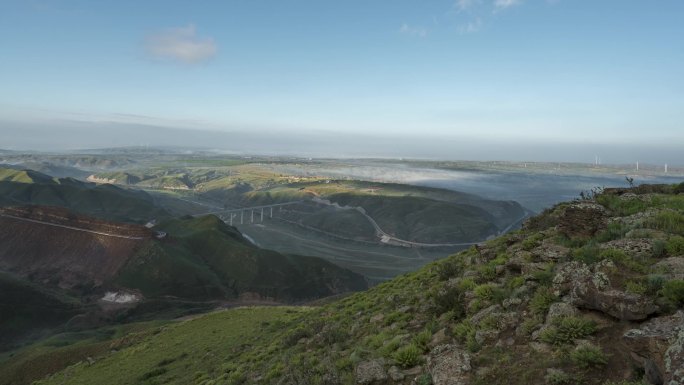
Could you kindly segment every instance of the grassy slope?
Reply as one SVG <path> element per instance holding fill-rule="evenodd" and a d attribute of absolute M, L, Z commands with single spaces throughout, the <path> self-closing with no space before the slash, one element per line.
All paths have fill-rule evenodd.
<path fill-rule="evenodd" d="M 314 257 L 284 255 L 255 247 L 246 241 L 237 231 L 214 216 L 174 219 L 161 223 L 158 228 L 167 232 L 170 236 L 162 242 L 152 242 L 135 256 L 123 270 L 116 282 L 124 286 L 138 288 L 147 296 L 173 295 L 184 298 L 234 298 L 245 292 L 257 292 L 263 296 L 284 300 L 301 300 L 334 294 L 338 291 L 357 290 L 365 288 L 365 282 L 361 276 Z"/>
<path fill-rule="evenodd" d="M 156 207 L 151 196 L 145 192 L 129 190 L 110 185 L 97 185 L 78 181 L 70 178 L 58 179 L 33 171 L 22 171 L 6 169 L 0 169 L 0 205 L 44 205 L 65 207 L 80 213 L 111 220 L 144 223 L 154 218 L 166 218 L 169 214 L 164 210 Z"/>
<path fill-rule="evenodd" d="M 264 345 L 283 334 L 283 330 L 294 327 L 297 319 L 309 310 L 305 308 L 271 307 L 256 307 L 217 312 L 187 321 L 173 323 L 136 337 L 135 344 L 89 366 L 84 364 L 73 366 L 67 371 L 54 376 L 44 383 L 95 384 L 105 384 L 176 383 L 180 384 L 199 383 L 223 373 L 229 373 L 235 369 L 233 362 L 252 346 Z"/>
<path fill-rule="evenodd" d="M 684 304 L 684 294 L 669 289 L 684 282 L 659 279 L 656 287 L 639 287 L 652 281 L 650 275 L 659 274 L 652 265 L 661 258 L 684 253 L 684 195 L 658 194 L 644 199 L 624 200 L 614 196 L 599 197 L 598 202 L 609 208 L 614 216 L 624 216 L 650 209 L 657 211 L 641 222 L 609 227 L 591 238 L 563 239 L 554 226 L 567 204 L 562 204 L 532 221 L 527 229 L 498 238 L 477 249 L 473 248 L 382 284 L 372 289 L 323 306 L 303 311 L 279 326 L 280 333 L 266 333 L 267 338 L 257 341 L 247 332 L 245 339 L 233 340 L 235 328 L 257 324 L 256 319 L 243 319 L 241 314 L 232 312 L 220 313 L 226 319 L 216 323 L 218 314 L 200 318 L 185 332 L 191 334 L 190 347 L 196 346 L 195 341 L 226 338 L 220 347 L 206 347 L 205 361 L 188 354 L 187 373 L 196 372 L 195 383 L 274 383 L 285 377 L 292 383 L 324 384 L 333 377 L 343 384 L 353 384 L 353 369 L 359 361 L 383 356 L 388 362 L 409 367 L 424 362 L 423 350 L 437 332 L 444 333 L 444 339 L 458 344 L 472 354 L 471 384 L 544 384 L 548 368 L 562 369 L 571 383 L 600 384 L 624 379 L 629 373 L 630 354 L 620 343 L 625 328 L 633 327 L 593 312 L 580 312 L 582 322 L 596 322 L 582 334 L 596 345 L 605 362 L 583 366 L 587 357 L 577 359 L 574 354 L 576 341 L 572 338 L 557 345 L 547 345 L 547 353 L 533 348 L 531 333 L 539 329 L 551 303 L 561 300 L 548 291 L 558 267 L 574 260 L 594 266 L 603 259 L 611 259 L 619 268 L 609 274 L 616 289 L 642 293 L 660 306 L 659 314 L 668 314 Z M 44 383 L 57 384 L 68 375 L 71 383 L 127 383 L 131 378 L 156 377 L 165 383 L 184 383 L 189 377 L 180 377 L 175 370 L 163 370 L 163 361 L 177 359 L 184 344 L 172 331 L 101 358 L 95 365 L 72 367 Z M 645 258 L 630 257 L 613 250 L 604 253 L 588 251 L 595 245 L 622 238 L 635 229 L 642 240 L 646 233 L 658 237 L 651 240 L 660 254 Z M 485 308 L 502 304 L 506 299 L 516 300 L 506 308 L 522 317 L 514 325 L 521 333 L 502 326 L 500 316 L 484 317 L 473 323 L 471 318 Z M 540 263 L 531 251 L 550 246 L 568 247 L 568 253 L 556 262 Z M 524 274 L 506 264 L 515 255 L 529 255 L 528 263 L 543 267 Z M 513 345 L 506 348 L 497 347 L 494 340 L 476 338 L 501 329 L 502 339 L 512 338 Z"/>
<path fill-rule="evenodd" d="M 81 304 L 77 300 L 46 290 L 19 278 L 0 271 L 0 351 L 5 350 L 19 341 L 38 337 L 42 334 L 47 333 L 58 327 L 80 311 Z"/>

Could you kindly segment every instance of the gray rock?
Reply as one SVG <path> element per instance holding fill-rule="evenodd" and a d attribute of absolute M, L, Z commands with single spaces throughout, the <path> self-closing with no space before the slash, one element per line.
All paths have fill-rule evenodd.
<path fill-rule="evenodd" d="M 371 384 L 378 384 L 386 381 L 388 377 L 384 367 L 384 359 L 375 359 L 372 360 L 360 362 L 355 369 L 355 375 L 356 383 L 364 385 Z"/>
<path fill-rule="evenodd" d="M 396 366 L 391 366 L 388 372 L 389 377 L 394 381 L 400 381 L 404 379 L 405 378 L 405 374 Z"/>
<path fill-rule="evenodd" d="M 669 279 L 673 279 L 684 280 L 684 257 L 680 256 L 676 257 L 669 257 L 662 260 L 657 263 L 653 266 L 653 271 L 661 273 L 665 278 Z"/>
<path fill-rule="evenodd" d="M 570 238 L 575 237 L 589 237 L 606 228 L 608 215 L 604 207 L 593 202 L 575 202 L 564 208 L 559 217 L 558 231 L 562 234 Z"/>
<path fill-rule="evenodd" d="M 560 317 L 570 317 L 578 315 L 578 310 L 570 304 L 562 302 L 557 302 L 552 304 L 549 308 L 546 318 L 546 325 L 551 324 L 554 319 Z"/>
<path fill-rule="evenodd" d="M 644 296 L 610 288 L 610 282 L 606 274 L 601 271 L 591 271 L 584 263 L 572 262 L 561 266 L 553 280 L 553 288 L 556 295 L 565 296 L 564 300 L 570 304 L 581 308 L 597 310 L 622 320 L 643 320 L 659 309 L 652 299 Z M 603 265 L 599 265 L 596 270 L 600 270 Z"/>
<path fill-rule="evenodd" d="M 652 241 L 648 239 L 629 239 L 625 238 L 611 241 L 600 245 L 600 249 L 617 249 L 622 251 L 632 258 L 646 258 L 652 256 L 653 248 Z"/>
<path fill-rule="evenodd" d="M 676 385 L 684 383 L 684 311 L 680 310 L 674 315 L 655 318 L 644 323 L 637 329 L 632 329 L 626 332 L 623 337 L 631 351 L 631 355 L 644 369 L 648 381 L 652 384 Z"/>
<path fill-rule="evenodd" d="M 548 262 L 555 262 L 566 259 L 570 253 L 570 249 L 545 240 L 542 245 L 539 246 L 532 250 L 532 254 L 536 260 Z"/>
<path fill-rule="evenodd" d="M 430 352 L 427 362 L 428 369 L 434 385 L 466 385 L 469 381 L 469 373 L 471 370 L 470 355 L 458 346 L 451 344 L 447 344 L 438 346 Z"/>

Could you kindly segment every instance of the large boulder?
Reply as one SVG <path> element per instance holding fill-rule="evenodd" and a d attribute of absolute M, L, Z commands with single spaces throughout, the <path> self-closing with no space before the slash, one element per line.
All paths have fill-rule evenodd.
<path fill-rule="evenodd" d="M 361 362 L 356 366 L 355 375 L 356 383 L 364 385 L 377 384 L 382 384 L 389 378 L 384 368 L 384 359 L 375 359 Z"/>
<path fill-rule="evenodd" d="M 627 255 L 633 258 L 647 258 L 651 256 L 653 252 L 652 240 L 640 238 L 633 239 L 625 238 L 611 241 L 600 245 L 600 249 L 617 249 L 623 251 Z"/>
<path fill-rule="evenodd" d="M 427 366 L 434 385 L 466 385 L 469 381 L 469 373 L 471 369 L 470 359 L 470 355 L 457 345 L 451 344 L 439 345 L 431 351 L 428 357 Z"/>
<path fill-rule="evenodd" d="M 587 309 L 597 310 L 621 320 L 643 320 L 658 310 L 652 298 L 611 288 L 609 277 L 601 270 L 602 264 L 595 265 L 593 272 L 585 263 L 572 262 L 561 266 L 553 280 L 553 288 L 556 295 L 564 296 L 564 301 L 574 306 Z"/>
<path fill-rule="evenodd" d="M 623 338 L 631 351 L 631 355 L 644 369 L 646 380 L 651 384 L 660 384 L 671 385 L 684 384 L 684 311 L 680 310 L 674 315 L 655 318 L 646 322 L 636 329 L 632 329 L 626 332 Z"/>
<path fill-rule="evenodd" d="M 602 206 L 593 202 L 574 202 L 568 206 L 561 212 L 557 228 L 560 233 L 570 238 L 575 237 L 586 238 L 591 237 L 600 231 L 606 228 L 608 215 L 606 209 Z"/>
<path fill-rule="evenodd" d="M 662 273 L 664 277 L 670 280 L 676 279 L 677 280 L 684 280 L 684 257 L 680 256 L 676 257 L 669 257 L 662 260 L 657 263 L 653 266 L 653 271 L 657 272 Z"/>

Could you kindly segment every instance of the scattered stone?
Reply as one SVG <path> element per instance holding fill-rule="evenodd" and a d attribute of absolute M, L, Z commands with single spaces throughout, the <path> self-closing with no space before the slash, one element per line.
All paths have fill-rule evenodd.
<path fill-rule="evenodd" d="M 507 309 L 520 305 L 522 302 L 523 301 L 519 298 L 508 298 L 503 301 L 502 306 Z"/>
<path fill-rule="evenodd" d="M 438 346 L 431 351 L 428 357 L 427 363 L 429 372 L 432 377 L 433 385 L 464 385 L 468 384 L 470 369 L 471 371 L 470 355 L 458 346 L 453 344 L 446 344 Z"/>
<path fill-rule="evenodd" d="M 553 319 L 560 317 L 570 317 L 575 316 L 579 313 L 577 309 L 570 304 L 562 302 L 558 302 L 551 304 L 546 317 L 546 323 L 547 325 L 552 323 Z"/>
<path fill-rule="evenodd" d="M 555 262 L 565 260 L 570 254 L 570 249 L 545 240 L 541 245 L 531 251 L 531 252 L 536 261 Z"/>
<path fill-rule="evenodd" d="M 383 321 L 384 319 L 384 314 L 376 314 L 370 318 L 370 322 L 373 323 L 379 323 Z"/>
<path fill-rule="evenodd" d="M 397 309 L 397 311 L 403 313 L 407 313 L 413 310 L 414 309 L 410 306 L 406 305 Z"/>
<path fill-rule="evenodd" d="M 433 335 L 430 343 L 429 346 L 432 347 L 440 345 L 446 343 L 449 338 L 446 333 L 446 329 L 444 328 L 438 331 Z"/>
<path fill-rule="evenodd" d="M 622 251 L 632 258 L 647 258 L 651 256 L 653 251 L 653 246 L 650 239 L 630 239 L 626 238 L 611 241 L 600 245 L 600 249 L 617 249 Z"/>
<path fill-rule="evenodd" d="M 405 374 L 396 366 L 391 366 L 388 372 L 389 377 L 394 381 L 400 381 L 404 379 L 405 378 Z"/>
<path fill-rule="evenodd" d="M 377 384 L 387 380 L 387 374 L 384 369 L 384 359 L 376 359 L 360 362 L 357 366 L 355 372 L 356 383 L 364 385 Z"/>

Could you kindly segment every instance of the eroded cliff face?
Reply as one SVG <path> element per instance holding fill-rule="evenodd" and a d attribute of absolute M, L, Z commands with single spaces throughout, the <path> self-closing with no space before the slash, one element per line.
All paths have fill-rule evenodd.
<path fill-rule="evenodd" d="M 145 243 L 153 239 L 154 233 L 145 227 L 136 225 L 110 222 L 75 214 L 63 208 L 35 206 L 0 208 L 0 269 L 19 274 L 35 282 L 52 285 L 67 289 L 78 287 L 89 288 L 97 287 L 110 280 Z"/>

